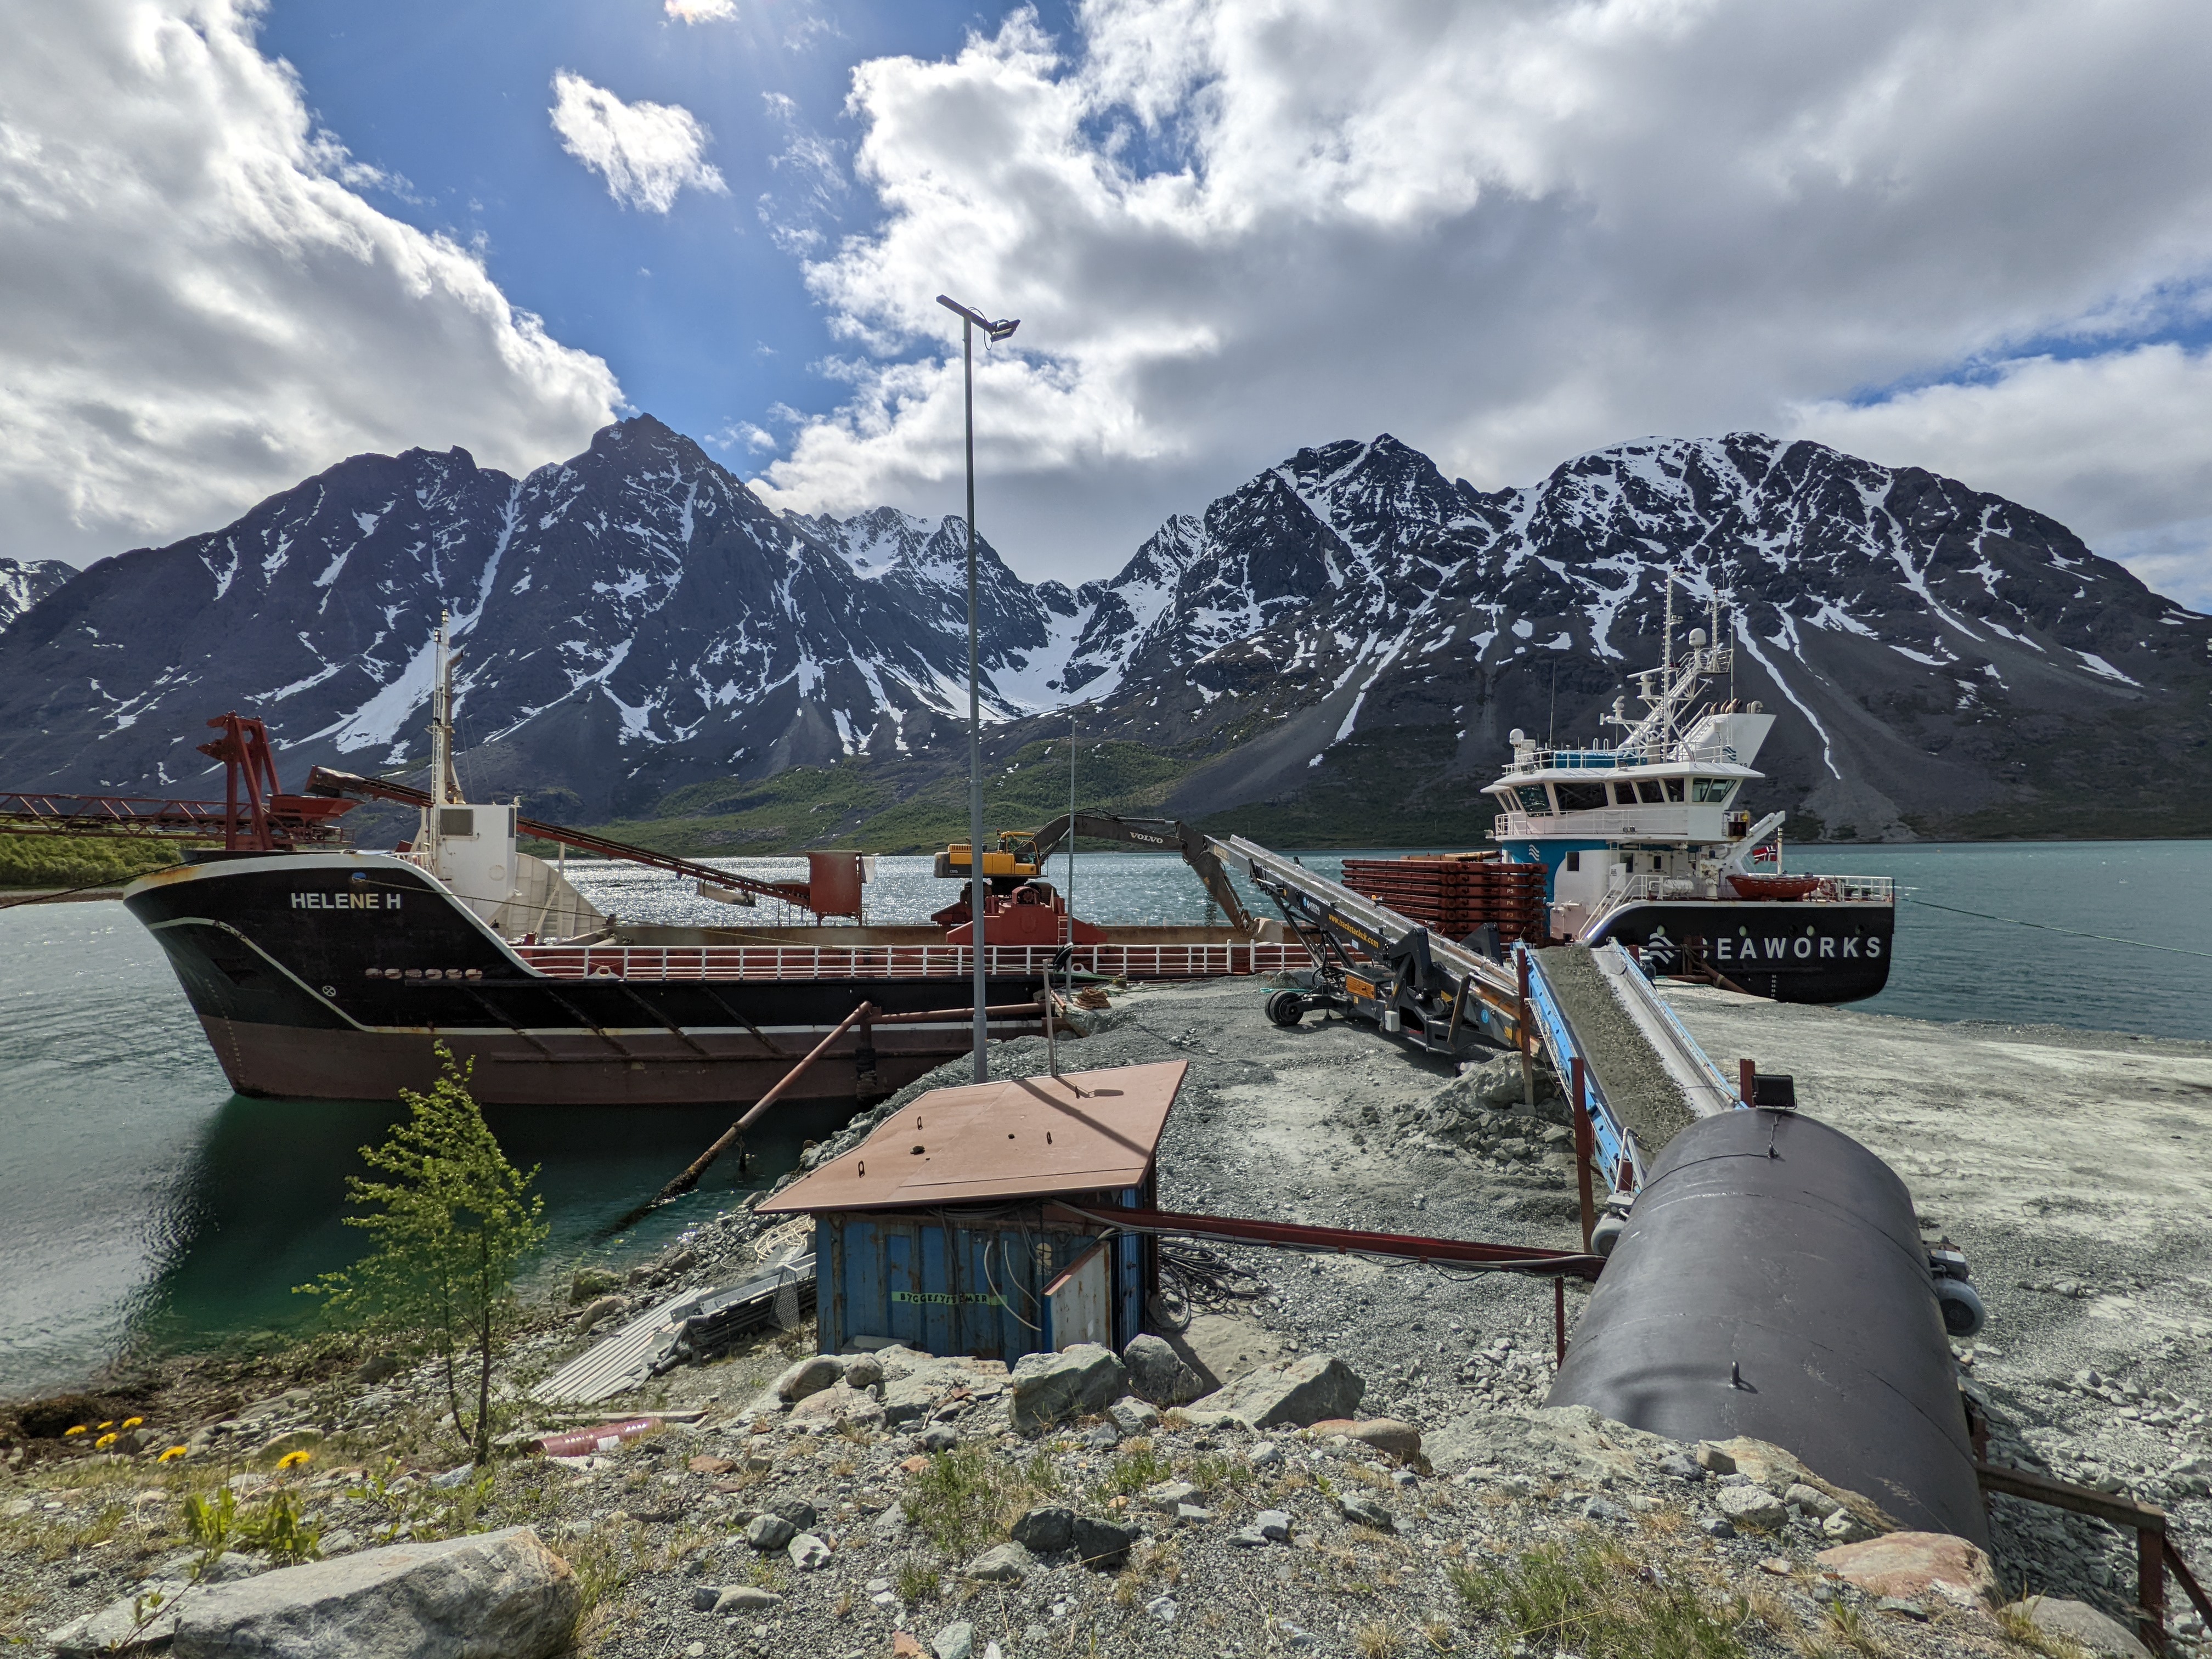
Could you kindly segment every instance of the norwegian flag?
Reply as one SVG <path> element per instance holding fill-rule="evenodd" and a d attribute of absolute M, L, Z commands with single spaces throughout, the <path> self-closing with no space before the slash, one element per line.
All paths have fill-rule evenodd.
<path fill-rule="evenodd" d="M 1779 836 L 1770 839 L 1752 850 L 1751 857 L 1757 860 L 1778 862 L 1780 854 Z"/>

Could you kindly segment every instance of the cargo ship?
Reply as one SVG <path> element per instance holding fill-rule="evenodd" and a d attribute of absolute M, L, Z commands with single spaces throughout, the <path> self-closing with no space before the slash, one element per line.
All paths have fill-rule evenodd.
<path fill-rule="evenodd" d="M 1223 927 L 1096 927 L 1074 918 L 1032 858 L 986 853 L 989 890 L 981 940 L 964 901 L 917 926 L 872 925 L 864 918 L 872 860 L 857 852 L 812 853 L 807 882 L 769 883 L 522 817 L 516 804 L 465 799 L 452 766 L 451 672 L 441 637 L 433 696 L 431 787 L 427 791 L 318 769 L 305 794 L 282 794 L 262 723 L 229 714 L 204 751 L 226 763 L 228 808 L 218 818 L 194 803 L 202 830 L 222 830 L 226 844 L 130 883 L 123 902 L 163 948 L 232 1086 L 242 1095 L 307 1099 L 385 1099 L 432 1083 L 441 1044 L 473 1066 L 473 1090 L 484 1103 L 559 1105 L 743 1104 L 758 1098 L 864 1002 L 874 1009 L 804 1074 L 789 1097 L 872 1100 L 971 1048 L 975 951 L 982 950 L 994 1035 L 1041 1030 L 1048 974 L 1179 980 L 1281 972 L 1309 960 L 1279 926 L 1236 916 Z M 805 918 L 766 926 L 652 927 L 602 913 L 568 880 L 564 866 L 522 845 L 544 842 L 635 860 L 695 883 L 702 898 Z M 371 798 L 416 806 L 416 834 L 389 852 L 335 846 L 338 815 Z M 967 878 L 969 848 L 951 848 L 945 873 Z"/>
<path fill-rule="evenodd" d="M 1618 939 L 1651 970 L 1783 1001 L 1832 1005 L 1875 996 L 1885 988 L 1890 968 L 1896 896 L 1890 878 L 1790 872 L 1783 867 L 1782 811 L 1753 821 L 1738 803 L 1763 775 L 1752 766 L 1776 720 L 1757 703 L 1709 700 L 1708 687 L 1733 669 L 1733 647 L 1720 642 L 1721 612 L 1716 601 L 1707 630 L 1691 629 L 1685 653 L 1676 656 L 1674 589 L 1669 581 L 1662 664 L 1637 676 L 1644 713 L 1632 715 L 1621 696 L 1605 719 L 1622 734 L 1584 746 L 1546 746 L 1514 730 L 1510 765 L 1486 790 L 1500 806 L 1490 836 L 1510 860 L 1542 867 L 1547 933 L 1556 939 L 1594 945 Z"/>

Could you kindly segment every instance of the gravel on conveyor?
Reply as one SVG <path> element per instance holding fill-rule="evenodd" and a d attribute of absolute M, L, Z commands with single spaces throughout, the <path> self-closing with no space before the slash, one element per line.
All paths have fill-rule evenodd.
<path fill-rule="evenodd" d="M 1543 973 L 1569 1022 L 1607 1105 L 1636 1136 L 1648 1162 L 1694 1118 L 1680 1089 L 1664 1069 L 1604 975 L 1597 968 L 1587 946 L 1568 945 L 1539 951 Z"/>

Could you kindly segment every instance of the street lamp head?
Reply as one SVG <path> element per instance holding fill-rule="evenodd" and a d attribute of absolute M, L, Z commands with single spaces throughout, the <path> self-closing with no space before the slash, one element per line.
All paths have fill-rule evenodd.
<path fill-rule="evenodd" d="M 992 320 L 978 312 L 953 300 L 947 295 L 940 294 L 936 301 L 986 334 L 992 343 L 1000 342 L 1011 337 L 1018 326 L 1019 319 Z"/>

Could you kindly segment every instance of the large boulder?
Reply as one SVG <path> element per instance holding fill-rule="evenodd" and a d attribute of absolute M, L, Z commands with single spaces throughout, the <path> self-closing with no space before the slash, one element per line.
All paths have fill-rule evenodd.
<path fill-rule="evenodd" d="M 399 1544 L 264 1574 L 184 1599 L 170 1650 L 173 1659 L 406 1659 L 429 1653 L 467 1654 L 473 1659 L 545 1659 L 567 1645 L 581 1603 L 574 1572 L 527 1528 L 515 1528 L 452 1540 Z"/>
<path fill-rule="evenodd" d="M 1948 1534 L 1899 1531 L 1865 1541 L 1825 1549 L 1816 1558 L 1820 1565 L 1873 1595 L 1917 1601 L 1933 1592 L 1961 1605 L 1984 1609 L 1996 1601 L 1996 1581 L 1988 1556 L 1970 1541 Z"/>
<path fill-rule="evenodd" d="M 837 1383 L 842 1378 L 846 1362 L 837 1355 L 817 1354 L 799 1360 L 779 1376 L 772 1388 L 777 1398 L 787 1404 L 795 1404 Z"/>
<path fill-rule="evenodd" d="M 2104 1659 L 2150 1659 L 2150 1651 L 2136 1635 L 2116 1620 L 2084 1602 L 2038 1595 L 2011 1604 L 2005 1611 L 2023 1616 L 2048 1636 L 2075 1645 Z"/>
<path fill-rule="evenodd" d="M 1073 1416 L 1101 1413 L 1127 1390 L 1127 1372 L 1121 1359 L 1109 1350 L 1097 1344 L 1076 1344 L 1058 1353 L 1032 1353 L 1021 1358 L 1012 1374 L 1012 1421 L 1017 1431 L 1034 1431 Z"/>
<path fill-rule="evenodd" d="M 1154 1334 L 1142 1334 L 1132 1339 L 1122 1352 L 1133 1393 L 1162 1408 L 1183 1404 L 1195 1399 L 1204 1390 L 1200 1377 L 1166 1340 Z"/>
<path fill-rule="evenodd" d="M 1316 1353 L 1259 1368 L 1191 1405 L 1193 1414 L 1224 1413 L 1258 1429 L 1284 1426 L 1305 1426 L 1324 1419 L 1352 1418 L 1364 1391 L 1364 1382 L 1340 1358 Z"/>

